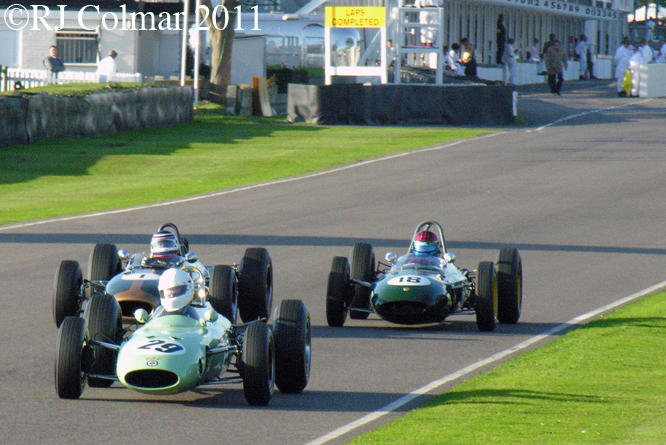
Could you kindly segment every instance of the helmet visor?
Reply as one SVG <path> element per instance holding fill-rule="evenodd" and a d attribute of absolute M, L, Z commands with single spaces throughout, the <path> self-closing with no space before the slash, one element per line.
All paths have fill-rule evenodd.
<path fill-rule="evenodd" d="M 174 240 L 170 239 L 159 239 L 151 241 L 151 252 L 155 253 L 174 252 L 178 250 L 178 245 Z"/>
<path fill-rule="evenodd" d="M 180 285 L 171 287 L 166 289 L 160 290 L 161 298 L 166 299 L 177 298 L 182 296 L 186 294 L 189 286 L 186 284 Z"/>

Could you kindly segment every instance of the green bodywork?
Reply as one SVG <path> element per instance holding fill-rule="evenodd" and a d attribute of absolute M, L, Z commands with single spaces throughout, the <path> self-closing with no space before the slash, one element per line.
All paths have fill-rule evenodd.
<path fill-rule="evenodd" d="M 218 379 L 228 368 L 235 351 L 230 338 L 232 324 L 225 318 L 220 316 L 214 321 L 206 321 L 205 312 L 211 309 L 189 307 L 189 315 L 162 315 L 158 313 L 144 326 L 136 331 L 129 340 L 122 344 L 118 356 L 116 368 L 117 376 L 124 386 L 143 393 L 156 394 L 173 394 L 189 390 L 205 382 Z M 230 350 L 207 355 L 207 351 L 214 348 L 223 349 L 228 345 Z"/>

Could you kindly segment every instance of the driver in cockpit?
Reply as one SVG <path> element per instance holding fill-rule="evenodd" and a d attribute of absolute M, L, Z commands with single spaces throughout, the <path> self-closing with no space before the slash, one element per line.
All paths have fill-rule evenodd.
<path fill-rule="evenodd" d="M 440 247 L 439 239 L 435 233 L 431 231 L 425 230 L 416 234 L 413 241 L 411 253 L 417 255 L 440 256 L 442 253 Z"/>

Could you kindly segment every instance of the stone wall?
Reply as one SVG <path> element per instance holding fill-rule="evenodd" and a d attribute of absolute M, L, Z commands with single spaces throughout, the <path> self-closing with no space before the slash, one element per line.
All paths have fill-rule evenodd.
<path fill-rule="evenodd" d="M 158 126 L 167 126 L 193 122 L 193 91 L 191 87 L 172 87 L 170 88 L 146 88 L 134 91 L 93 94 L 82 98 L 61 97 L 49 95 L 36 95 L 25 98 L 0 96 L 0 146 L 34 142 L 45 137 L 87 137 Z"/>

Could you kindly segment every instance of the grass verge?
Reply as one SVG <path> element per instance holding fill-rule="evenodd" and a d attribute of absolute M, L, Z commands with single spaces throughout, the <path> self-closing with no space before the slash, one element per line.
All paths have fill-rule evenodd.
<path fill-rule="evenodd" d="M 666 293 L 643 299 L 569 333 L 552 343 L 507 362 L 491 372 L 462 383 L 425 406 L 415 410 L 403 417 L 351 442 L 355 445 L 382 444 L 463 444 L 506 445 L 525 444 L 555 445 L 612 444 L 662 444 L 666 435 L 666 424 L 663 420 L 666 402 Z"/>
<path fill-rule="evenodd" d="M 3 147 L 0 152 L 0 226 L 81 214 L 87 214 L 160 202 L 302 175 L 391 154 L 432 146 L 489 133 L 479 129 L 390 128 L 384 127 L 325 127 L 302 124 L 286 124 L 278 118 L 246 118 L 223 116 L 215 106 L 198 110 L 192 124 L 82 139 L 45 139 L 31 145 Z"/>

